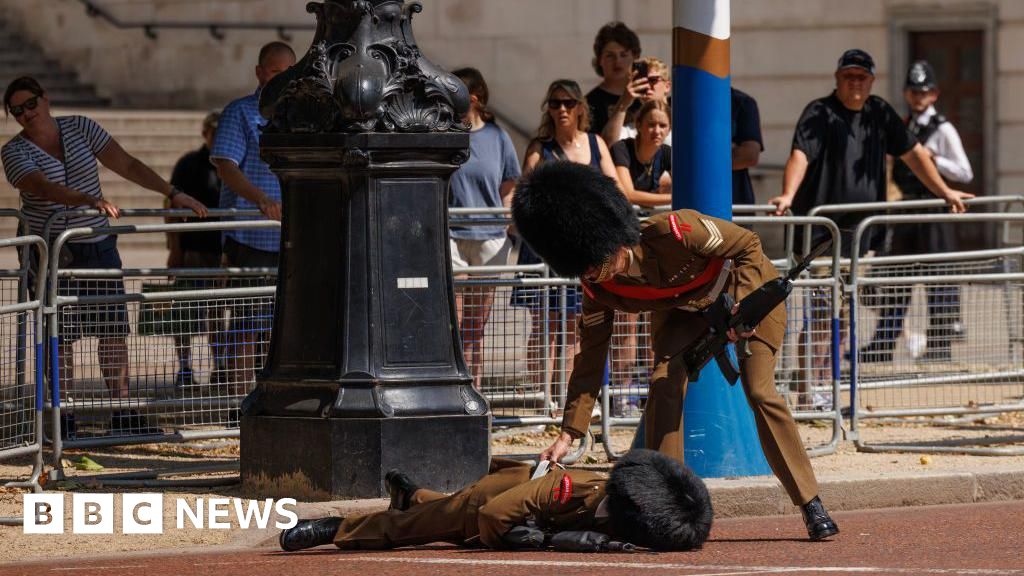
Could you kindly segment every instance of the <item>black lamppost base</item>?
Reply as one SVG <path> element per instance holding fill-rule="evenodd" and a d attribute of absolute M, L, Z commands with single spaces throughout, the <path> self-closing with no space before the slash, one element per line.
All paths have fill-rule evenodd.
<path fill-rule="evenodd" d="M 323 418 L 244 415 L 241 422 L 241 475 L 244 494 L 272 498 L 287 497 L 305 501 L 386 497 L 384 475 L 391 469 L 401 469 L 422 487 L 442 492 L 454 492 L 475 481 L 486 473 L 489 460 L 489 415 L 464 415 L 380 418 Z"/>
<path fill-rule="evenodd" d="M 489 406 L 476 388 L 462 354 L 449 247 L 447 204 L 451 174 L 469 159 L 470 136 L 463 120 L 471 98 L 463 82 L 426 60 L 413 39 L 411 22 L 421 3 L 390 0 L 327 0 L 306 7 L 317 16 L 318 28 L 309 51 L 296 65 L 274 77 L 260 92 L 260 112 L 269 122 L 260 135 L 260 155 L 281 182 L 283 211 L 281 249 L 272 335 L 266 362 L 242 408 L 241 472 L 244 489 L 252 497 L 290 497 L 307 500 L 385 496 L 384 475 L 397 467 L 424 487 L 446 492 L 458 490 L 486 473 L 489 462 Z"/>

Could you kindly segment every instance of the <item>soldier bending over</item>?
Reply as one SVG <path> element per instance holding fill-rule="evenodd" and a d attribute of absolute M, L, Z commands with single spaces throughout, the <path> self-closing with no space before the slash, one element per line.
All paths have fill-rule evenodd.
<path fill-rule="evenodd" d="M 700 312 L 712 304 L 723 290 L 729 292 L 737 302 L 779 274 L 763 252 L 757 235 L 731 223 L 687 209 L 658 214 L 641 223 L 614 181 L 585 166 L 563 162 L 547 162 L 519 181 L 512 202 L 513 219 L 521 237 L 559 276 L 582 279 L 584 298 L 579 323 L 580 344 L 569 382 L 561 435 L 540 457 L 557 462 L 588 429 L 595 400 L 601 389 L 616 310 L 632 313 L 650 311 L 655 363 L 645 415 L 644 446 L 683 462 L 683 411 L 688 371 L 679 352 L 697 341 L 708 329 Z M 821 540 L 839 532 L 822 505 L 814 473 L 794 421 L 775 385 L 774 372 L 786 325 L 785 305 L 778 305 L 751 333 L 737 334 L 730 330 L 729 339 L 746 338 L 750 355 L 740 359 L 740 375 L 766 459 L 794 503 L 801 507 L 810 539 Z"/>

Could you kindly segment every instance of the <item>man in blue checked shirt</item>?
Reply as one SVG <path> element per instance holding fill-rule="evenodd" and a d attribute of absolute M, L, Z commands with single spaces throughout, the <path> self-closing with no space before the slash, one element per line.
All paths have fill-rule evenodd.
<path fill-rule="evenodd" d="M 254 93 L 231 102 L 223 111 L 210 157 L 222 182 L 220 208 L 259 209 L 265 217 L 280 221 L 282 213 L 280 185 L 278 179 L 261 159 L 259 152 L 260 126 L 266 122 L 259 112 L 258 104 L 261 90 L 274 77 L 296 63 L 296 55 L 289 45 L 275 41 L 261 47 L 255 72 L 259 85 Z M 236 394 L 245 393 L 244 386 L 253 382 L 257 355 L 256 343 L 265 342 L 272 321 L 272 306 L 250 306 L 236 306 L 232 311 L 231 341 L 232 349 L 229 354 L 229 379 Z M 275 229 L 229 230 L 224 237 L 223 258 L 225 265 L 235 267 L 277 267 L 280 247 L 280 232 Z"/>

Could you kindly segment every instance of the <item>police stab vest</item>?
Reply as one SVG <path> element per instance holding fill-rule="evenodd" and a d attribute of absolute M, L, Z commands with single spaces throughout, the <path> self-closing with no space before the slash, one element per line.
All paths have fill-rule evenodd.
<path fill-rule="evenodd" d="M 899 187 L 905 200 L 930 199 L 935 197 L 912 171 L 906 163 L 898 158 L 894 161 L 893 174 L 894 183 Z M 927 124 L 923 125 L 910 120 L 910 129 L 922 146 L 937 132 L 941 124 L 947 121 L 945 117 L 936 113 Z"/>

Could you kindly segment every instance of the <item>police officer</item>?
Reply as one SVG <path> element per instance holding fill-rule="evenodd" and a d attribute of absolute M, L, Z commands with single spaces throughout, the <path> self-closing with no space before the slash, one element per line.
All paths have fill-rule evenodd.
<path fill-rule="evenodd" d="M 912 64 L 906 76 L 904 96 L 911 112 L 906 120 L 909 129 L 930 156 L 939 174 L 949 182 L 966 183 L 973 179 L 973 172 L 957 130 L 945 117 L 937 112 L 934 105 L 940 94 L 934 70 L 926 60 L 920 60 Z M 951 360 L 951 341 L 962 333 L 960 322 L 960 294 L 957 288 L 929 285 L 927 291 L 929 318 L 927 333 L 927 347 L 922 360 L 939 362 Z M 955 250 L 954 232 L 949 224 L 924 223 L 892 226 L 887 254 L 901 255 L 948 252 Z M 860 361 L 871 362 L 889 361 L 897 338 L 903 330 L 904 318 L 910 300 L 911 286 L 893 287 L 887 295 L 891 306 L 882 310 L 873 340 L 861 350 Z M 902 159 L 896 159 L 893 169 L 893 179 L 905 200 L 931 199 L 933 195 Z M 942 213 L 943 209 L 932 209 L 924 213 Z"/>
<path fill-rule="evenodd" d="M 519 181 L 512 203 L 513 220 L 521 236 L 561 277 L 582 277 L 584 300 L 579 322 L 580 344 L 569 382 L 561 435 L 540 457 L 557 462 L 589 427 L 592 408 L 602 383 L 615 311 L 635 312 L 652 311 L 652 339 L 656 362 L 646 407 L 644 446 L 683 462 L 683 408 L 688 374 L 678 352 L 696 341 L 708 329 L 699 312 L 711 304 L 723 290 L 739 300 L 779 274 L 763 252 L 757 235 L 729 222 L 688 210 L 658 214 L 641 224 L 615 183 L 585 166 L 550 162 Z M 754 414 L 764 454 L 795 505 L 802 507 L 809 535 L 817 541 L 839 532 L 818 498 L 816 479 L 790 412 L 774 385 L 775 360 L 782 344 L 786 320 L 785 306 L 779 305 L 750 334 L 730 334 L 730 338 L 748 337 L 750 356 L 739 361 L 743 385 Z"/>
<path fill-rule="evenodd" d="M 393 470 L 385 478 L 392 500 L 391 510 L 345 518 L 336 517 L 300 521 L 295 527 L 281 531 L 280 546 L 288 552 L 331 543 L 342 549 L 385 549 L 443 541 L 458 545 L 481 546 L 498 549 L 539 548 L 552 539 L 572 532 L 592 532 L 658 550 L 686 550 L 700 548 L 710 532 L 713 513 L 706 485 L 683 464 L 649 450 L 635 450 L 619 461 L 608 476 L 602 473 L 554 467 L 531 476 L 531 465 L 510 460 L 492 459 L 490 473 L 472 485 L 450 496 L 417 487 L 405 474 Z"/>

